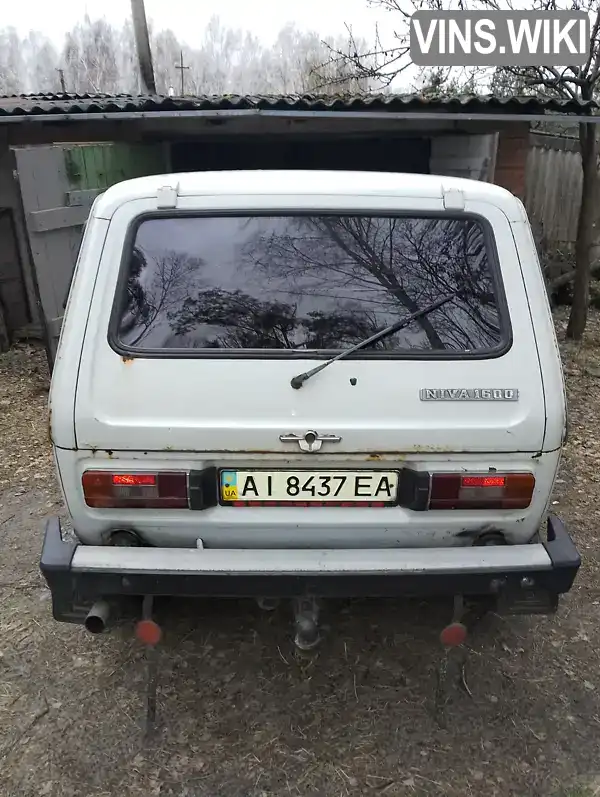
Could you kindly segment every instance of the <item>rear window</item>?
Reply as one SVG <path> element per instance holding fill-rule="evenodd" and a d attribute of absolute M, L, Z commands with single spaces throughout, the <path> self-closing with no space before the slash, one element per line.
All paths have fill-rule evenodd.
<path fill-rule="evenodd" d="M 145 352 L 212 354 L 281 356 L 313 352 L 335 352 L 353 346 L 373 334 L 451 293 L 452 301 L 355 354 L 361 358 L 415 354 L 460 355 L 493 353 L 507 342 L 492 244 L 484 224 L 473 218 L 343 215 L 237 216 L 149 217 L 137 224 L 118 298 L 114 337 L 117 348 Z"/>

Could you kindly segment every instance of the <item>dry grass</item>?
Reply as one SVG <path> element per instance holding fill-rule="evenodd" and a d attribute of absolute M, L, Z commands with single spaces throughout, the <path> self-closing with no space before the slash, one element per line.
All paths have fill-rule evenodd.
<path fill-rule="evenodd" d="M 0 357 L 0 489 L 20 484 L 28 488 L 32 479 L 44 482 L 51 474 L 52 462 L 48 443 L 47 412 L 48 368 L 44 351 L 39 346 L 21 345 Z"/>
<path fill-rule="evenodd" d="M 584 555 L 584 568 L 556 618 L 498 619 L 479 629 L 469 641 L 462 688 L 458 677 L 449 684 L 443 723 L 434 710 L 440 656 L 437 635 L 450 607 L 391 601 L 331 604 L 325 618 L 332 630 L 314 658 L 294 654 L 286 609 L 264 615 L 250 602 L 176 602 L 161 609 L 167 634 L 158 655 L 158 725 L 152 737 L 145 733 L 149 665 L 126 624 L 103 639 L 89 637 L 79 628 L 54 623 L 38 564 L 43 516 L 60 508 L 46 436 L 45 360 L 41 352 L 25 347 L 0 358 L 0 487 L 0 767 L 0 796 L 100 797 L 117 794 L 169 797 L 218 797 L 430 795 L 504 797 L 591 797 L 598 792 L 600 764 L 600 603 L 598 523 L 600 439 L 600 317 L 594 316 L 583 346 L 563 345 L 572 426 L 554 506 L 569 524 Z"/>

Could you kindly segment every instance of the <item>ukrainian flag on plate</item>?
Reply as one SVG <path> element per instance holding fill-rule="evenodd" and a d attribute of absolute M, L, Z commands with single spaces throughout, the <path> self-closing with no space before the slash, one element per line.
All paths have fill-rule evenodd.
<path fill-rule="evenodd" d="M 238 496 L 237 473 L 234 471 L 221 471 L 221 494 L 223 500 L 233 501 L 238 500 Z"/>

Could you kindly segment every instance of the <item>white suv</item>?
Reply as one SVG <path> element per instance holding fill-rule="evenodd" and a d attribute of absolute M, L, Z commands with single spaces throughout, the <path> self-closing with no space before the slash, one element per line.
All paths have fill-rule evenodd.
<path fill-rule="evenodd" d="M 48 521 L 40 566 L 52 591 L 55 618 L 102 630 L 121 598 L 165 595 L 295 597 L 297 623 L 306 622 L 306 606 L 325 596 L 442 595 L 492 599 L 510 612 L 554 611 L 560 594 L 570 590 L 580 559 L 562 523 L 547 512 L 566 431 L 565 398 L 560 358 L 542 275 L 524 207 L 512 194 L 492 184 L 436 176 L 349 172 L 239 171 L 152 176 L 119 183 L 99 197 L 92 208 L 72 283 L 50 389 L 51 431 L 58 474 L 78 543 L 63 538 L 57 517 Z"/>

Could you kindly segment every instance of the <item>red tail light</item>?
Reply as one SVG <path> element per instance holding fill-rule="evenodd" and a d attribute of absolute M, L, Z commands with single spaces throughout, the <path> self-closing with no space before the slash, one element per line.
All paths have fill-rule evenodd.
<path fill-rule="evenodd" d="M 467 475 L 461 474 L 432 474 L 431 485 L 428 509 L 524 509 L 530 505 L 535 485 L 535 479 L 532 473 L 510 473 L 506 474 Z"/>
<path fill-rule="evenodd" d="M 88 506 L 100 508 L 188 508 L 188 477 L 185 472 L 179 473 L 166 472 L 158 473 L 114 473 L 103 471 L 85 471 L 82 477 L 82 483 L 85 500 Z"/>

